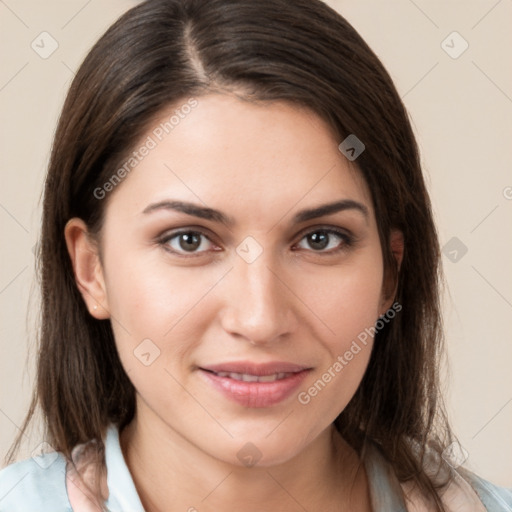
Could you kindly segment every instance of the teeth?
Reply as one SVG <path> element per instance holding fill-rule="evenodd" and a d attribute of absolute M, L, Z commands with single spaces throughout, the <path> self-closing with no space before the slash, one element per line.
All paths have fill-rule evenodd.
<path fill-rule="evenodd" d="M 245 374 L 230 372 L 217 372 L 216 375 L 222 377 L 227 377 L 235 380 L 247 382 L 272 382 L 278 380 L 284 379 L 290 374 L 282 372 L 270 375 L 262 376 L 258 376 L 249 374 Z"/>

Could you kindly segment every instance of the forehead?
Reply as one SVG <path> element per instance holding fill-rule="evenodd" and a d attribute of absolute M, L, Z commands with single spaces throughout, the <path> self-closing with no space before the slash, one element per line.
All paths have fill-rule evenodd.
<path fill-rule="evenodd" d="M 339 142 L 330 127 L 312 111 L 287 102 L 266 102 L 254 103 L 241 100 L 232 95 L 211 94 L 196 98 L 194 108 L 183 108 L 191 103 L 186 99 L 161 113 L 136 147 L 132 159 L 137 160 L 115 192 L 115 202 L 122 202 L 141 209 L 149 202 L 178 197 L 212 206 L 219 205 L 237 210 L 238 214 L 257 214 L 264 217 L 267 212 L 285 211 L 295 204 L 305 207 L 316 203 L 347 199 L 364 202 L 371 211 L 370 193 L 358 169 L 342 155 L 338 148 Z"/>

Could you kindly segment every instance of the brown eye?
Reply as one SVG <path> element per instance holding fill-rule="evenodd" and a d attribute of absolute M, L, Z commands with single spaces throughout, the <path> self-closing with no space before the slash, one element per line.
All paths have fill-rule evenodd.
<path fill-rule="evenodd" d="M 328 246 L 329 242 L 330 234 L 322 231 L 321 232 L 317 232 L 307 235 L 308 242 L 313 249 L 317 250 L 323 250 Z"/>
<path fill-rule="evenodd" d="M 196 233 L 185 233 L 178 235 L 178 243 L 181 249 L 187 251 L 195 251 L 200 247 L 201 243 L 201 235 Z"/>
<path fill-rule="evenodd" d="M 309 248 L 316 252 L 334 253 L 346 248 L 352 244 L 352 239 L 346 234 L 333 229 L 317 229 L 308 233 L 301 239 L 301 242 L 305 240 Z M 308 247 L 301 247 L 307 249 Z"/>
<path fill-rule="evenodd" d="M 168 250 L 174 253 L 181 254 L 187 253 L 192 254 L 206 252 L 212 244 L 206 235 L 197 231 L 182 231 L 165 237 L 161 242 L 166 248 Z"/>

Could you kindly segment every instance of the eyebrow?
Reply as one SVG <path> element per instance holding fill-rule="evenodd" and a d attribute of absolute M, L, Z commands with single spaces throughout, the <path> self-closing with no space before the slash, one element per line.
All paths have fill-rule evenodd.
<path fill-rule="evenodd" d="M 173 210 L 210 221 L 221 223 L 227 226 L 232 226 L 236 224 L 235 220 L 231 217 L 218 210 L 202 206 L 189 202 L 174 200 L 165 200 L 150 205 L 145 208 L 142 213 L 147 214 L 161 210 Z M 347 210 L 354 210 L 361 213 L 367 221 L 369 215 L 368 208 L 362 203 L 349 199 L 344 199 L 338 201 L 303 210 L 295 214 L 292 220 L 293 223 L 301 223 L 309 220 Z"/>

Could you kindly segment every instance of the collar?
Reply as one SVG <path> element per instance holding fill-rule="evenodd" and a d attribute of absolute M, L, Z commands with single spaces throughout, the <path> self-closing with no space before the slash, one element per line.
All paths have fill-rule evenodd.
<path fill-rule="evenodd" d="M 111 425 L 107 431 L 105 443 L 105 454 L 107 470 L 107 480 L 109 495 L 106 505 L 111 512 L 144 512 L 144 510 L 131 475 L 124 459 L 120 445 L 119 432 L 117 426 Z M 363 459 L 368 479 L 372 508 L 373 512 L 389 511 L 398 512 L 407 512 L 401 487 L 389 464 L 385 460 L 376 447 L 368 444 L 363 454 Z"/>

